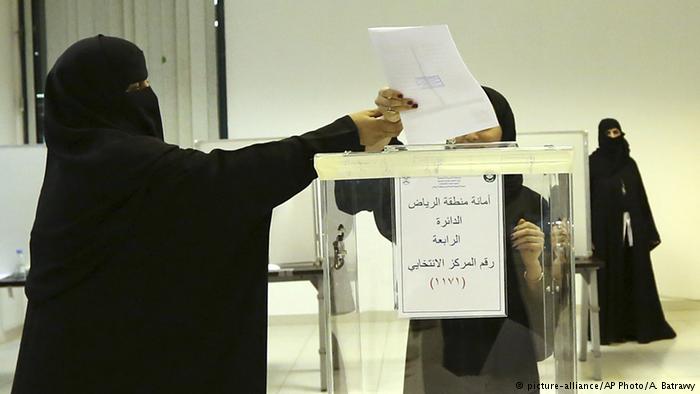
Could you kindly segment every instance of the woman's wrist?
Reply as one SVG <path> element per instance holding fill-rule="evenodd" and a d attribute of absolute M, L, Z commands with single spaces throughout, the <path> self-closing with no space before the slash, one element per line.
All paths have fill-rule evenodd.
<path fill-rule="evenodd" d="M 533 282 L 538 282 L 543 279 L 544 275 L 544 271 L 540 269 L 538 274 L 535 274 L 536 271 L 529 271 L 525 270 L 523 275 L 526 281 Z"/>
<path fill-rule="evenodd" d="M 541 269 L 541 265 L 540 262 L 539 257 L 535 257 L 533 258 L 523 258 L 522 260 L 526 270 L 528 270 Z"/>
<path fill-rule="evenodd" d="M 540 264 L 539 260 L 535 259 L 534 261 L 528 262 L 524 262 L 525 269 L 524 274 L 525 279 L 533 282 L 541 280 L 543 276 L 543 270 Z"/>

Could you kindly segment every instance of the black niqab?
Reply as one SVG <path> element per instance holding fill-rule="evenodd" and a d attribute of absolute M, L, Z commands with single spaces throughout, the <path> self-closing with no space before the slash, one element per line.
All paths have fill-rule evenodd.
<path fill-rule="evenodd" d="M 54 150 L 62 149 L 71 154 L 77 153 L 70 143 L 80 140 L 82 143 L 103 142 L 111 137 L 110 133 L 121 133 L 126 132 L 134 135 L 151 136 L 163 140 L 163 133 L 157 98 L 150 88 L 127 94 L 127 88 L 130 84 L 146 80 L 148 76 L 143 52 L 137 46 L 123 39 L 100 35 L 76 42 L 61 55 L 48 75 L 46 83 L 46 111 L 47 141 Z"/>
<path fill-rule="evenodd" d="M 493 88 L 482 86 L 483 90 L 486 92 L 487 96 L 493 107 L 496 114 L 499 125 L 502 130 L 501 142 L 516 141 L 516 129 L 514 115 L 512 110 L 508 102 L 504 96 Z"/>
<path fill-rule="evenodd" d="M 600 155 L 600 160 L 596 161 L 595 166 L 591 166 L 592 173 L 596 176 L 608 176 L 618 171 L 627 164 L 630 158 L 630 150 L 628 142 L 625 138 L 625 134 L 622 130 L 621 126 L 617 120 L 610 118 L 605 118 L 600 121 L 598 128 L 598 139 L 599 147 L 597 150 L 597 155 Z M 615 128 L 620 130 L 621 135 L 615 138 L 611 138 L 607 136 L 608 130 Z"/>
<path fill-rule="evenodd" d="M 501 142 L 516 142 L 517 136 L 514 114 L 506 98 L 501 93 L 490 87 L 482 86 L 493 107 L 502 131 Z M 514 197 L 521 189 L 523 181 L 523 177 L 520 173 L 503 176 L 504 190 L 506 198 Z"/>

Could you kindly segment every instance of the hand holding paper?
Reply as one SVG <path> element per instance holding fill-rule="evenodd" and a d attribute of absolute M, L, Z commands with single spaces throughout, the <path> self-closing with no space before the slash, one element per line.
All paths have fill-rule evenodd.
<path fill-rule="evenodd" d="M 376 152 L 381 151 L 386 144 L 394 137 L 397 137 L 403 129 L 401 121 L 392 122 L 382 118 L 382 112 L 376 109 L 349 114 L 351 118 L 357 127 L 359 136 L 360 144 L 365 147 L 365 151 L 372 152 Z"/>
<path fill-rule="evenodd" d="M 402 111 L 418 108 L 418 103 L 414 100 L 405 98 L 401 92 L 387 87 L 380 90 L 375 101 L 376 106 L 382 113 L 385 119 L 392 122 L 399 122 L 401 119 L 399 113 Z"/>
<path fill-rule="evenodd" d="M 379 152 L 390 142 L 392 138 L 397 137 L 403 128 L 399 112 L 417 108 L 417 105 L 413 99 L 405 98 L 401 92 L 388 88 L 384 88 L 379 91 L 375 102 L 377 109 L 369 110 L 356 113 L 350 115 L 357 127 L 361 143 L 367 152 Z"/>

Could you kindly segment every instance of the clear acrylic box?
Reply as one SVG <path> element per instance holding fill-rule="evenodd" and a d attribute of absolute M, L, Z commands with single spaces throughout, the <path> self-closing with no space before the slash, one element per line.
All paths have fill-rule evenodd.
<path fill-rule="evenodd" d="M 571 384 L 576 380 L 572 234 L 571 178 L 573 151 L 567 147 L 521 148 L 505 143 L 474 145 L 391 146 L 380 153 L 317 154 L 315 164 L 319 177 L 315 185 L 319 251 L 324 264 L 324 293 L 327 328 L 321 335 L 325 338 L 328 391 L 334 393 L 434 393 L 577 392 Z M 514 242 L 511 237 L 517 225 L 520 231 Z"/>

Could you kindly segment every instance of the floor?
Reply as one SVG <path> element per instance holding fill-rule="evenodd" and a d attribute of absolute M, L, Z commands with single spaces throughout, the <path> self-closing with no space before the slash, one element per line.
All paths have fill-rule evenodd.
<path fill-rule="evenodd" d="M 645 390 L 635 388 L 633 384 L 655 383 L 656 390 L 648 386 L 647 392 L 691 392 L 691 389 L 672 390 L 662 389 L 662 383 L 695 384 L 695 390 L 700 391 L 700 301 L 664 300 L 663 304 L 667 319 L 678 334 L 676 339 L 656 342 L 644 345 L 631 343 L 602 347 L 602 360 L 603 382 L 591 380 L 590 355 L 589 360 L 578 365 L 578 384 L 609 384 L 607 389 L 579 389 L 577 393 L 584 394 L 597 392 L 638 393 Z M 294 318 L 272 318 L 270 323 L 268 359 L 268 393 L 290 394 L 319 392 L 318 349 L 317 327 L 314 318 L 301 316 Z M 402 379 L 379 379 L 380 389 L 375 392 L 386 393 L 401 393 L 401 388 L 396 383 Z M 394 336 L 397 331 L 388 326 L 376 326 L 381 331 Z M 376 344 L 375 348 L 386 349 L 392 346 L 389 339 L 383 344 Z M 547 384 L 546 371 L 541 380 Z M 542 393 L 555 392 L 551 390 L 542 390 Z M 543 368 L 551 370 L 548 365 Z M 383 369 L 378 365 L 376 370 Z"/>
<path fill-rule="evenodd" d="M 627 344 L 603 347 L 603 383 L 614 384 L 614 388 L 602 391 L 621 393 L 637 393 L 644 390 L 633 388 L 631 384 L 653 382 L 657 390 L 650 389 L 645 392 L 691 392 L 691 389 L 671 390 L 662 390 L 662 383 L 696 384 L 695 389 L 700 390 L 700 301 L 664 300 L 664 308 L 668 320 L 679 336 L 674 340 L 662 341 L 645 345 Z M 315 316 L 272 317 L 270 323 L 268 361 L 268 393 L 318 393 L 320 385 L 317 327 Z M 0 345 L 0 394 L 9 394 L 19 343 L 18 338 Z M 401 349 L 401 340 L 397 340 L 397 333 L 401 328 L 391 324 L 376 324 L 376 332 L 385 337 L 383 341 L 372 344 L 371 351 L 392 353 L 388 349 Z M 377 392 L 385 393 L 400 392 L 401 378 L 380 378 L 377 371 L 376 381 L 379 388 Z M 601 383 L 590 379 L 589 362 L 579 364 L 579 384 Z M 594 389 L 580 389 L 578 393 L 585 394 L 601 391 Z M 386 374 L 387 364 L 376 368 Z M 629 384 L 628 389 L 620 388 L 620 382 Z"/>

